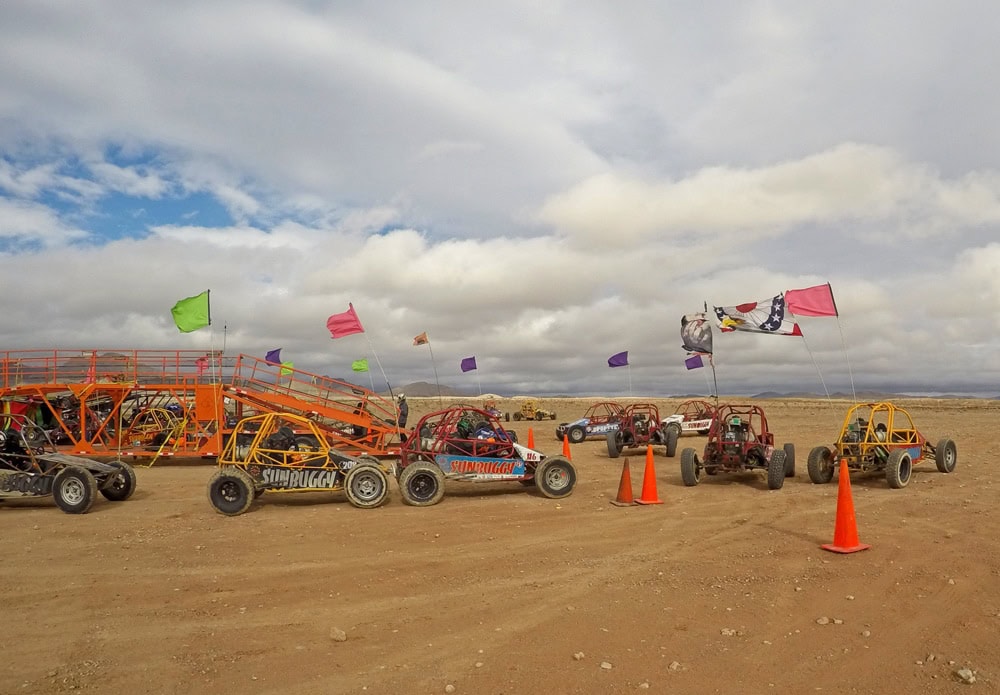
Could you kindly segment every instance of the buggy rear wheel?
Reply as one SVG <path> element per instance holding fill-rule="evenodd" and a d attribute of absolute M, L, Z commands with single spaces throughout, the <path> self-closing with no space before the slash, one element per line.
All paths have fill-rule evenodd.
<path fill-rule="evenodd" d="M 409 464 L 401 473 L 398 482 L 403 501 L 412 506 L 431 506 L 440 502 L 444 495 L 444 488 L 445 476 L 439 467 L 435 464 L 423 462 Z"/>
<path fill-rule="evenodd" d="M 88 470 L 78 466 L 69 466 L 59 471 L 53 482 L 52 494 L 56 503 L 64 512 L 74 514 L 84 514 L 90 509 L 97 494 L 97 484 L 94 475 Z"/>
<path fill-rule="evenodd" d="M 773 452 L 767 468 L 767 479 L 768 489 L 773 490 L 778 490 L 782 488 L 786 474 L 786 454 L 784 449 L 776 449 Z"/>
<path fill-rule="evenodd" d="M 783 445 L 783 450 L 785 454 L 785 469 L 784 473 L 785 477 L 795 477 L 795 448 L 793 443 L 787 443 Z"/>
<path fill-rule="evenodd" d="M 695 486 L 699 484 L 700 480 L 700 468 L 695 449 L 691 448 L 686 448 L 681 452 L 680 465 L 682 480 L 685 486 Z"/>
<path fill-rule="evenodd" d="M 935 458 L 937 469 L 943 473 L 950 473 L 954 471 L 957 463 L 957 448 L 953 440 L 946 438 L 939 441 L 935 450 Z"/>
<path fill-rule="evenodd" d="M 823 484 L 828 483 L 832 480 L 834 472 L 833 457 L 832 452 L 825 446 L 819 446 L 811 449 L 807 463 L 807 467 L 810 480 L 816 484 Z"/>
<path fill-rule="evenodd" d="M 242 514 L 248 510 L 256 495 L 255 486 L 250 475 L 243 470 L 233 466 L 224 466 L 215 473 L 210 481 L 208 493 L 211 504 L 219 513 L 229 516 L 234 516 Z"/>
<path fill-rule="evenodd" d="M 912 460 L 908 452 L 900 448 L 890 452 L 886 465 L 886 476 L 889 487 L 893 489 L 901 489 L 907 485 L 910 479 L 912 471 Z"/>
<path fill-rule="evenodd" d="M 100 490 L 101 494 L 110 501 L 123 501 L 129 499 L 133 493 L 136 487 L 136 476 L 134 470 L 131 465 L 123 461 L 109 463 L 119 469 L 114 473 Z"/>
<path fill-rule="evenodd" d="M 388 475 L 377 465 L 365 462 L 355 466 L 347 473 L 344 486 L 347 499 L 354 506 L 362 509 L 375 508 L 384 503 L 388 495 Z"/>
<path fill-rule="evenodd" d="M 537 465 L 534 476 L 534 481 L 539 492 L 546 497 L 554 499 L 562 498 L 571 494 L 576 482 L 576 471 L 572 464 L 561 455 L 547 458 Z"/>

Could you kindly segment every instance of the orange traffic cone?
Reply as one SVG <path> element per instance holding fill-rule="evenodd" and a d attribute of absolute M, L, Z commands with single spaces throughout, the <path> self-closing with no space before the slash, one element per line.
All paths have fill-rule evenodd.
<path fill-rule="evenodd" d="M 564 434 L 563 443 L 563 448 L 562 453 L 564 457 L 571 461 L 572 459 L 568 436 Z"/>
<path fill-rule="evenodd" d="M 639 504 L 647 505 L 656 504 L 664 504 L 658 497 L 653 458 L 653 450 L 651 445 L 647 445 L 646 460 L 641 494 L 640 499 L 635 501 Z"/>
<path fill-rule="evenodd" d="M 620 483 L 617 498 L 611 502 L 614 506 L 631 506 L 635 504 L 633 495 L 628 456 L 624 460 Z"/>
<path fill-rule="evenodd" d="M 870 548 L 870 544 L 861 544 L 859 540 L 850 483 L 847 461 L 842 459 L 840 464 L 838 493 L 834 539 L 832 544 L 821 544 L 822 548 L 830 551 L 844 554 L 851 553 Z"/>
<path fill-rule="evenodd" d="M 533 431 L 531 427 L 529 427 L 527 437 L 527 448 L 534 449 L 535 447 Z"/>

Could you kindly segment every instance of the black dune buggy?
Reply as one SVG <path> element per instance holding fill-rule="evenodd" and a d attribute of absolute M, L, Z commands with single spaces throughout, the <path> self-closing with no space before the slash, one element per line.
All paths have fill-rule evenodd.
<path fill-rule="evenodd" d="M 763 409 L 755 405 L 727 405 L 719 406 L 710 428 L 703 459 L 699 459 L 694 448 L 686 448 L 681 452 L 680 465 L 683 483 L 687 486 L 696 486 L 699 482 L 702 469 L 710 476 L 722 472 L 736 472 L 761 469 L 766 471 L 768 488 L 774 490 L 782 488 L 785 477 L 795 477 L 795 453 L 793 444 L 787 443 L 781 448 L 775 448 L 773 434 L 769 429 Z"/>
<path fill-rule="evenodd" d="M 436 504 L 443 498 L 445 480 L 476 482 L 516 481 L 525 486 L 534 486 L 546 498 L 562 498 L 571 494 L 577 478 L 576 471 L 571 462 L 562 456 L 548 456 L 517 443 L 516 433 L 503 428 L 498 418 L 483 410 L 469 406 L 456 406 L 425 415 L 418 423 L 414 435 L 401 445 L 398 483 L 404 502 L 414 506 L 428 506 Z"/>
<path fill-rule="evenodd" d="M 67 513 L 80 514 L 88 512 L 95 500 L 98 492 L 110 501 L 125 501 L 132 495 L 136 486 L 136 476 L 131 466 L 123 461 L 102 462 L 58 452 L 44 429 L 21 414 L 0 415 L 0 478 L 0 501 L 11 498 L 52 495 L 58 507 Z"/>

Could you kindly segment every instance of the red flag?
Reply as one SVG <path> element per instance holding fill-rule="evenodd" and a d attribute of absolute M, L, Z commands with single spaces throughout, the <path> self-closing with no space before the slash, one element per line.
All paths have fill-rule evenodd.
<path fill-rule="evenodd" d="M 829 283 L 806 288 L 785 291 L 786 310 L 799 316 L 828 317 L 839 315 L 834 299 L 831 287 Z"/>
<path fill-rule="evenodd" d="M 331 315 L 327 320 L 326 325 L 333 339 L 339 338 L 358 333 L 363 333 L 364 329 L 353 307 L 353 304 L 349 303 L 349 309 L 345 312 L 338 314 Z"/>

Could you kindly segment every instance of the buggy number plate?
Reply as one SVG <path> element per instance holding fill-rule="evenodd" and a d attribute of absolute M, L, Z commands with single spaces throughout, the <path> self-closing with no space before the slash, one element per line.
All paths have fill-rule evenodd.
<path fill-rule="evenodd" d="M 438 456 L 436 460 L 442 471 L 447 474 L 474 475 L 481 478 L 494 478 L 523 477 L 525 473 L 525 461 L 518 459 L 490 458 L 478 458 L 458 456 Z"/>

